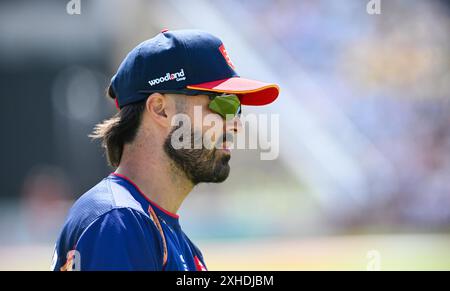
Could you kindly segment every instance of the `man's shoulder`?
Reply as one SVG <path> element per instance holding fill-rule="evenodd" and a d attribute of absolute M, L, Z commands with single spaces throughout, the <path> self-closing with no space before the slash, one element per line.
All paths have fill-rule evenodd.
<path fill-rule="evenodd" d="M 74 204 L 70 210 L 66 222 L 66 227 L 73 230 L 77 229 L 81 232 L 97 219 L 114 210 L 123 209 L 130 209 L 141 216 L 149 217 L 147 213 L 138 201 L 134 199 L 133 195 L 124 186 L 120 185 L 107 177 L 83 194 Z"/>

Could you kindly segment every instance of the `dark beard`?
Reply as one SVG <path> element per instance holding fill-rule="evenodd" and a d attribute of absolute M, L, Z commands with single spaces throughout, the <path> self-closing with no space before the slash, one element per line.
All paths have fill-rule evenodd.
<path fill-rule="evenodd" d="M 220 183 L 226 180 L 230 171 L 230 167 L 228 163 L 230 159 L 230 155 L 221 155 L 215 147 L 212 149 L 205 148 L 203 144 L 201 149 L 194 149 L 194 132 L 191 133 L 191 149 L 174 149 L 171 143 L 172 134 L 178 128 L 174 128 L 167 137 L 164 144 L 164 149 L 167 155 L 173 160 L 177 167 L 183 171 L 191 182 L 195 185 L 204 182 Z"/>

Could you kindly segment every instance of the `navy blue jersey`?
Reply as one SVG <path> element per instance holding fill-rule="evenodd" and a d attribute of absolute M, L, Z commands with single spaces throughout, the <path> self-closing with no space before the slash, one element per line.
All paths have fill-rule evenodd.
<path fill-rule="evenodd" d="M 201 252 L 189 239 L 180 227 L 178 215 L 169 213 L 147 198 L 134 183 L 124 176 L 113 173 L 107 177 L 79 198 L 72 207 L 57 242 L 52 266 L 53 270 L 184 270 L 188 271 L 207 270 Z"/>

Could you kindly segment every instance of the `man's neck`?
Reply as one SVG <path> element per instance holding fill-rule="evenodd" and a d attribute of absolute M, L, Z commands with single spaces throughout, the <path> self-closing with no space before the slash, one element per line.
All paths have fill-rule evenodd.
<path fill-rule="evenodd" d="M 121 161 L 115 173 L 123 175 L 132 180 L 140 189 L 147 198 L 154 202 L 169 212 L 176 214 L 182 203 L 194 186 L 193 184 L 179 168 L 174 165 L 172 160 L 170 160 L 164 152 L 141 155 L 135 152 L 129 154 L 125 149 Z"/>

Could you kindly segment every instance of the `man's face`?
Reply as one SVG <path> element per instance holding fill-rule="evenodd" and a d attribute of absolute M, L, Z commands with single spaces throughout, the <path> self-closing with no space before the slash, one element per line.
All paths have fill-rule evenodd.
<path fill-rule="evenodd" d="M 173 126 L 164 143 L 164 149 L 167 154 L 175 163 L 184 172 L 194 185 L 203 182 L 210 182 L 219 183 L 224 181 L 228 177 L 230 170 L 229 162 L 231 155 L 229 148 L 233 142 L 234 135 L 240 127 L 240 122 L 238 118 L 232 119 L 227 121 L 218 114 L 211 111 L 208 107 L 210 100 L 207 95 L 187 96 L 179 96 L 174 96 L 177 106 L 177 112 L 183 114 L 183 122 Z M 190 126 L 185 128 L 185 134 L 174 139 L 174 135 L 185 125 L 184 122 L 190 122 Z M 174 145 L 174 140 L 182 142 L 186 138 L 190 141 L 186 141 L 189 147 L 180 148 Z M 186 129 L 191 129 L 187 132 L 186 133 Z"/>

